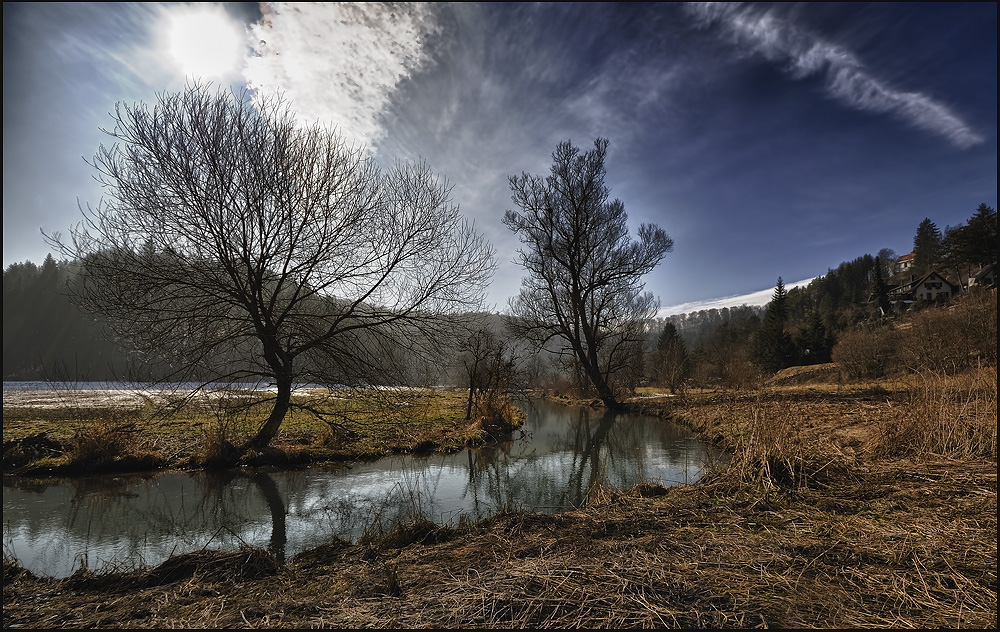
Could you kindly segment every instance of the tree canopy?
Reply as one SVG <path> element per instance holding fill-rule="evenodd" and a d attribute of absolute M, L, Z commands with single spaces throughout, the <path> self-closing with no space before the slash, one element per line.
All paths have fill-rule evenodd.
<path fill-rule="evenodd" d="M 57 234 L 45 236 L 55 250 L 80 262 L 82 271 L 71 292 L 78 305 L 108 318 L 117 335 L 169 362 L 171 380 L 198 380 L 202 385 L 256 383 L 274 386 L 271 413 L 243 448 L 267 446 L 289 410 L 293 384 L 364 385 L 404 379 L 406 355 L 428 350 L 421 346 L 454 329 L 443 325 L 440 317 L 478 308 L 495 267 L 494 250 L 450 201 L 451 186 L 423 164 L 399 163 L 389 169 L 380 168 L 363 148 L 350 146 L 330 128 L 297 122 L 285 100 L 211 89 L 194 83 L 178 93 L 162 93 L 153 104 L 117 104 L 108 133 L 114 144 L 100 146 L 91 163 L 105 195 L 96 206 L 81 206 L 83 221 L 71 229 L 68 240 Z"/>
<path fill-rule="evenodd" d="M 518 259 L 527 271 L 518 296 L 509 303 L 515 330 L 542 345 L 553 342 L 567 355 L 608 407 L 617 407 L 621 391 L 630 389 L 640 373 L 635 362 L 641 358 L 647 333 L 646 326 L 655 314 L 659 302 L 645 289 L 641 277 L 655 268 L 674 244 L 663 228 L 642 223 L 635 241 L 630 237 L 624 203 L 612 198 L 605 182 L 608 140 L 597 138 L 591 151 L 582 151 L 568 141 L 557 144 L 549 176 L 544 177 L 523 173 L 509 178 L 513 201 L 519 210 L 507 210 L 503 223 L 517 234 L 523 246 L 518 251 Z"/>

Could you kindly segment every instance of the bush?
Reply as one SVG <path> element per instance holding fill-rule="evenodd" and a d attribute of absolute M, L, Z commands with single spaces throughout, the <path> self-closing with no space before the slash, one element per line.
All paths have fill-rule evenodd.
<path fill-rule="evenodd" d="M 70 455 L 68 467 L 76 472 L 107 471 L 134 471 L 155 469 L 163 464 L 164 459 L 148 441 L 141 441 L 135 423 L 107 421 L 100 421 L 82 426 L 75 433 L 70 444 Z"/>
<path fill-rule="evenodd" d="M 878 326 L 843 333 L 832 350 L 832 360 L 839 365 L 847 378 L 860 380 L 881 378 L 888 375 L 897 365 L 896 355 L 897 333 L 895 329 L 883 326 Z"/>
<path fill-rule="evenodd" d="M 899 353 L 901 369 L 911 373 L 928 371 L 954 374 L 983 365 L 995 366 L 997 357 L 997 314 L 996 291 L 979 288 L 974 288 L 946 308 L 930 308 L 914 313 L 900 330 Z"/>

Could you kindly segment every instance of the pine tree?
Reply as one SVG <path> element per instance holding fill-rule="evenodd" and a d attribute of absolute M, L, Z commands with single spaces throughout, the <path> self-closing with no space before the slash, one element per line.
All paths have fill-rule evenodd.
<path fill-rule="evenodd" d="M 796 354 L 803 365 L 826 363 L 830 361 L 832 348 L 835 340 L 829 334 L 823 323 L 818 311 L 814 311 L 810 314 L 807 324 L 800 332 L 795 341 Z"/>
<path fill-rule="evenodd" d="M 916 276 L 920 276 L 932 270 L 934 266 L 938 263 L 938 259 L 941 254 L 943 240 L 941 231 L 929 218 L 925 218 L 919 225 L 914 240 L 914 261 L 911 272 Z"/>
<path fill-rule="evenodd" d="M 977 208 L 975 213 L 967 222 L 967 233 L 965 241 L 966 255 L 969 262 L 977 266 L 983 266 L 997 262 L 998 252 L 998 236 L 997 215 L 995 209 L 985 204 L 980 204 Z"/>
<path fill-rule="evenodd" d="M 763 322 L 753 341 L 752 352 L 752 358 L 755 363 L 767 372 L 774 373 L 792 364 L 794 356 L 794 346 L 790 336 L 785 329 L 788 311 L 787 301 L 788 295 L 785 289 L 782 278 L 778 277 L 777 284 L 766 310 Z"/>
<path fill-rule="evenodd" d="M 876 257 L 873 272 L 873 284 L 872 292 L 877 310 L 876 316 L 883 317 L 891 315 L 892 309 L 888 294 L 888 287 L 883 277 L 885 268 L 883 264 L 878 257 Z"/>

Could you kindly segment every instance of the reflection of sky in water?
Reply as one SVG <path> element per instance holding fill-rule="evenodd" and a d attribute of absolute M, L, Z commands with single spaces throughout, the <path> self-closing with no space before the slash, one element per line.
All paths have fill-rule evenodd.
<path fill-rule="evenodd" d="M 339 537 L 356 541 L 370 527 L 388 529 L 396 519 L 420 515 L 442 524 L 456 524 L 461 515 L 481 519 L 505 508 L 552 512 L 582 505 L 593 485 L 625 487 L 644 481 L 673 485 L 693 482 L 718 454 L 681 428 L 661 420 L 630 415 L 603 416 L 600 411 L 543 404 L 529 411 L 524 438 L 478 450 L 426 457 L 394 456 L 376 462 L 265 474 L 239 470 L 216 474 L 171 472 L 142 476 L 95 477 L 46 485 L 24 486 L 14 479 L 4 480 L 4 555 L 13 555 L 28 569 L 42 575 L 65 576 L 83 564 L 97 571 L 109 564 L 127 569 L 140 564 L 154 565 L 175 554 L 209 548 L 232 548 L 244 543 L 289 556 Z"/>

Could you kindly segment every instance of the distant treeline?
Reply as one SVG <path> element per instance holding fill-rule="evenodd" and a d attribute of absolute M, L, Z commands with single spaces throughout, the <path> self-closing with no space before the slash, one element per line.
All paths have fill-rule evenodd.
<path fill-rule="evenodd" d="M 110 380 L 127 372 L 127 355 L 122 347 L 107 334 L 104 321 L 86 314 L 71 303 L 66 291 L 67 281 L 78 272 L 70 262 L 57 262 L 50 254 L 39 267 L 31 262 L 11 264 L 3 273 L 3 380 L 96 381 Z"/>
<path fill-rule="evenodd" d="M 940 231 L 928 218 L 917 226 L 913 250 L 906 258 L 912 264 L 905 269 L 894 266 L 899 258 L 892 249 L 884 248 L 875 256 L 867 254 L 842 264 L 804 286 L 786 290 L 779 276 L 770 304 L 765 307 L 746 306 L 698 311 L 660 319 L 651 335 L 651 345 L 666 327 L 672 327 L 683 342 L 684 376 L 688 382 L 700 386 L 740 386 L 787 367 L 836 361 L 838 341 L 861 331 L 891 325 L 893 319 L 912 314 L 928 306 L 920 302 L 891 302 L 890 292 L 929 272 L 937 272 L 958 288 L 964 287 L 975 272 L 997 263 L 997 221 L 995 209 L 982 203 L 966 223 Z"/>
<path fill-rule="evenodd" d="M 651 326 L 644 367 L 637 372 L 653 380 L 664 373 L 666 364 L 682 362 L 684 371 L 673 371 L 690 383 L 701 385 L 724 384 L 736 385 L 788 366 L 830 362 L 838 340 L 844 335 L 885 319 L 884 292 L 902 277 L 894 271 L 895 252 L 884 248 L 877 257 L 867 254 L 842 264 L 804 286 L 786 290 L 779 277 L 771 303 L 764 307 L 750 306 L 703 310 L 662 318 Z M 40 266 L 30 262 L 9 265 L 3 276 L 3 380 L 96 381 L 128 378 L 137 362 L 123 344 L 111 337 L 105 322 L 72 305 L 65 288 L 77 271 L 75 263 L 55 260 L 50 254 Z M 914 242 L 914 254 L 921 269 L 959 270 L 996 262 L 996 212 L 982 204 L 966 225 L 946 229 L 943 236 L 928 219 L 920 224 Z M 662 347 L 671 336 L 660 336 L 669 324 L 682 342 L 673 360 L 665 361 Z M 481 315 L 499 329 L 500 315 Z"/>

